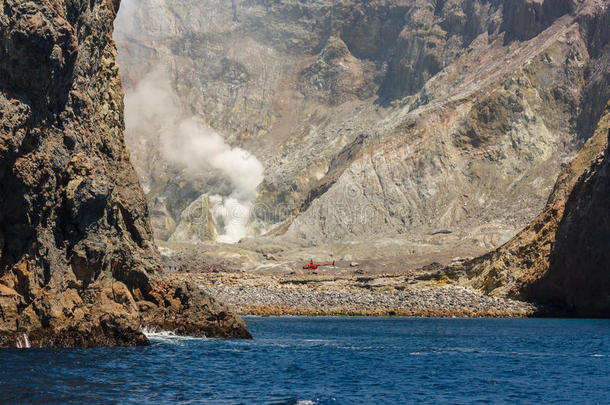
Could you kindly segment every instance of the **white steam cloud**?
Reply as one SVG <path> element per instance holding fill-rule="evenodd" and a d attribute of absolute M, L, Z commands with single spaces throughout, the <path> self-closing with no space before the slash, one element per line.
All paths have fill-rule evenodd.
<path fill-rule="evenodd" d="M 197 117 L 183 117 L 177 102 L 178 98 L 161 71 L 156 71 L 147 75 L 132 91 L 128 91 L 125 97 L 125 120 L 127 130 L 143 136 L 159 136 L 159 146 L 165 159 L 184 168 L 193 175 L 212 169 L 220 171 L 232 184 L 233 190 L 230 196 L 224 198 L 217 196 L 213 197 L 214 216 L 222 218 L 225 232 L 218 237 L 219 242 L 234 243 L 246 235 L 246 227 L 249 219 L 252 202 L 256 196 L 256 189 L 263 179 L 263 167 L 257 158 L 244 149 L 229 146 L 222 135 L 207 126 Z"/>
<path fill-rule="evenodd" d="M 248 152 L 240 148 L 233 148 L 226 144 L 223 136 L 209 128 L 205 127 L 197 118 L 192 117 L 177 123 L 175 127 L 162 129 L 160 140 L 161 146 L 166 158 L 170 161 L 184 165 L 189 171 L 196 173 L 211 167 L 221 171 L 231 182 L 235 186 L 234 196 L 241 200 L 250 200 L 254 195 L 257 187 L 262 180 L 263 168 L 260 162 Z"/>

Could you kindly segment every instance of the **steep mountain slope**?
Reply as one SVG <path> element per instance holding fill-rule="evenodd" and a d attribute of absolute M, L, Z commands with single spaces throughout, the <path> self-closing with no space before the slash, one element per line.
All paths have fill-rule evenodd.
<path fill-rule="evenodd" d="M 529 225 L 514 238 L 494 252 L 464 265 L 474 281 L 474 286 L 494 295 L 509 296 L 558 306 L 576 314 L 586 316 L 608 316 L 610 312 L 610 302 L 608 296 L 610 289 L 610 268 L 608 263 L 609 245 L 608 201 L 610 194 L 608 183 L 608 143 L 610 135 L 610 103 L 598 124 L 594 135 L 584 146 L 578 155 L 560 175 L 545 210 Z"/>
<path fill-rule="evenodd" d="M 550 302 L 562 305 L 580 315 L 610 317 L 610 223 L 609 219 L 610 183 L 610 165 L 608 156 L 608 145 L 605 150 L 594 162 L 589 169 L 579 180 L 566 203 L 564 215 L 559 225 L 555 243 L 551 252 L 549 270 L 544 278 L 532 286 L 531 296 L 538 301 Z M 606 124 L 606 141 L 610 135 L 610 125 Z"/>
<path fill-rule="evenodd" d="M 195 114 L 208 126 L 224 133 L 229 144 L 249 150 L 266 166 L 253 209 L 250 232 L 266 231 L 282 240 L 307 245 L 348 241 L 372 243 L 384 238 L 428 241 L 428 235 L 440 230 L 477 248 L 495 248 L 524 226 L 541 210 L 560 169 L 591 134 L 592 128 L 608 98 L 608 9 L 605 1 L 590 0 L 500 1 L 471 0 L 285 1 L 206 1 L 135 0 L 117 22 L 120 54 L 126 87 L 135 87 L 148 71 L 163 68 L 184 116 Z M 184 210 L 203 193 L 228 197 L 235 191 L 221 174 L 187 174 L 182 163 L 170 160 L 160 145 L 160 133 L 127 132 L 135 165 L 144 184 L 155 219 L 157 238 L 169 239 Z"/>
<path fill-rule="evenodd" d="M 120 1 L 45 0 L 36 2 L 7 0 L 0 3 L 0 196 L 0 347 L 29 346 L 51 347 L 148 344 L 140 326 L 167 328 L 182 333 L 249 337 L 242 321 L 206 295 L 186 284 L 175 284 L 163 278 L 148 218 L 148 208 L 123 140 L 123 100 L 112 33 L 112 24 Z"/>
<path fill-rule="evenodd" d="M 594 135 L 585 144 L 575 159 L 570 162 L 559 176 L 545 208 L 527 227 L 499 249 L 473 261 L 467 265 L 470 276 L 474 277 L 476 287 L 494 295 L 531 299 L 539 295 L 532 291 L 532 286 L 547 274 L 550 264 L 551 251 L 555 248 L 558 229 L 565 215 L 566 205 L 575 193 L 576 186 L 590 175 L 591 165 L 596 165 L 607 146 L 608 131 L 610 127 L 610 110 L 607 108 L 599 123 Z M 575 250 L 572 254 L 579 255 Z"/>

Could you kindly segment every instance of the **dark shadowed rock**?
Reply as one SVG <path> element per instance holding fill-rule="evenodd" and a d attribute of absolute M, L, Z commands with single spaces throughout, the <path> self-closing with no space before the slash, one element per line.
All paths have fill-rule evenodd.
<path fill-rule="evenodd" d="M 504 21 L 501 28 L 506 31 L 505 41 L 508 42 L 512 40 L 529 40 L 550 26 L 554 20 L 573 11 L 578 4 L 578 0 L 516 0 L 509 2 L 504 2 Z"/>
<path fill-rule="evenodd" d="M 594 133 L 573 161 L 563 170 L 558 179 L 544 211 L 522 231 L 499 249 L 465 264 L 465 269 L 473 280 L 474 286 L 493 295 L 513 297 L 552 305 L 576 315 L 610 317 L 610 224 L 609 212 L 610 188 L 608 154 L 608 138 L 610 134 L 610 103 L 601 118 Z"/>
<path fill-rule="evenodd" d="M 545 276 L 531 287 L 530 296 L 539 301 L 548 302 L 565 307 L 578 315 L 610 317 L 610 165 L 607 144 L 605 150 L 592 161 L 590 166 L 577 181 L 566 203 L 564 214 L 559 224 L 554 245 L 551 252 L 549 269 Z M 606 122 L 605 128 L 599 128 L 600 136 L 610 137 L 610 125 Z"/>
<path fill-rule="evenodd" d="M 36 346 L 55 347 L 148 344 L 140 326 L 170 328 L 178 333 L 224 337 L 250 337 L 243 321 L 198 290 L 162 279 L 159 257 L 152 239 L 147 206 L 123 140 L 123 99 L 111 30 L 120 1 L 50 0 L 33 1 L 7 0 L 0 4 L 0 211 L 0 346 Z"/>

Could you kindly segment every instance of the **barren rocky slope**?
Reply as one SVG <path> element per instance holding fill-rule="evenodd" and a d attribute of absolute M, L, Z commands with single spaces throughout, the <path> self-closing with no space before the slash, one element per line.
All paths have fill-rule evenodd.
<path fill-rule="evenodd" d="M 166 280 L 160 271 L 160 260 L 153 241 L 146 202 L 123 140 L 123 100 L 112 33 L 112 26 L 120 1 L 43 0 L 39 1 L 4 0 L 0 5 L 0 196 L 0 346 L 39 346 L 50 347 L 148 344 L 140 326 L 175 330 L 179 333 L 225 337 L 249 337 L 243 321 L 192 285 Z"/>
<path fill-rule="evenodd" d="M 559 177 L 545 209 L 536 219 L 514 238 L 495 251 L 465 264 L 464 269 L 474 281 L 474 286 L 496 296 L 506 296 L 555 305 L 573 314 L 584 316 L 610 316 L 610 272 L 609 257 L 610 247 L 608 214 L 610 193 L 608 183 L 608 144 L 610 137 L 610 103 L 599 121 L 594 135 L 584 146 L 577 156 L 564 170 Z"/>
<path fill-rule="evenodd" d="M 281 1 L 206 1 L 134 0 L 117 23 L 120 53 L 126 87 L 133 89 L 149 70 L 166 69 L 169 86 L 179 99 L 181 114 L 200 118 L 208 126 L 223 133 L 230 145 L 245 148 L 261 160 L 265 169 L 249 231 L 267 231 L 281 243 L 297 243 L 303 246 L 351 242 L 361 243 L 360 256 L 371 246 L 405 254 L 423 254 L 432 239 L 440 251 L 455 250 L 456 240 L 461 241 L 460 254 L 497 247 L 528 223 L 542 209 L 562 164 L 566 164 L 590 134 L 608 98 L 608 2 L 593 0 L 495 1 L 475 0 Z M 234 191 L 224 175 L 207 170 L 194 176 L 164 154 L 158 133 L 136 133 L 128 133 L 133 160 L 147 191 L 157 238 L 168 239 L 179 226 L 182 240 L 209 240 L 222 232 L 222 224 L 210 222 L 207 210 L 200 210 L 205 221 L 182 220 L 183 211 L 203 194 L 230 197 Z"/>
<path fill-rule="evenodd" d="M 351 252 L 349 244 L 333 251 L 329 248 L 291 248 L 280 245 L 266 245 L 250 241 L 233 246 L 206 243 L 195 246 L 171 243 L 163 245 L 164 260 L 175 273 L 173 277 L 193 280 L 214 296 L 220 297 L 241 313 L 281 315 L 285 314 L 318 315 L 352 314 L 360 315 L 475 316 L 517 316 L 568 315 L 610 317 L 609 221 L 608 149 L 610 140 L 610 102 L 598 123 L 593 135 L 559 176 L 544 210 L 527 227 L 498 249 L 475 259 L 454 258 L 450 266 L 445 267 L 438 263 L 426 265 L 433 257 L 442 257 L 433 251 L 426 256 L 394 257 L 382 251 L 370 255 L 371 259 L 359 262 L 337 261 L 336 266 L 323 266 L 313 272 L 299 269 L 309 255 Z M 201 265 L 222 258 L 222 266 Z"/>

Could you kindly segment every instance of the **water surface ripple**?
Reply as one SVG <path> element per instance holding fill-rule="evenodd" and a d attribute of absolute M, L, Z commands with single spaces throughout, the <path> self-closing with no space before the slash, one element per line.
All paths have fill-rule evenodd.
<path fill-rule="evenodd" d="M 160 333 L 151 337 L 153 346 L 133 348 L 3 350 L 0 368 L 0 403 L 108 403 L 311 404 L 400 403 L 417 402 L 440 403 L 608 403 L 610 395 L 610 320 L 527 319 L 429 319 L 407 318 L 256 318 L 247 318 L 248 327 L 255 337 L 252 341 L 233 341 L 186 339 Z"/>

